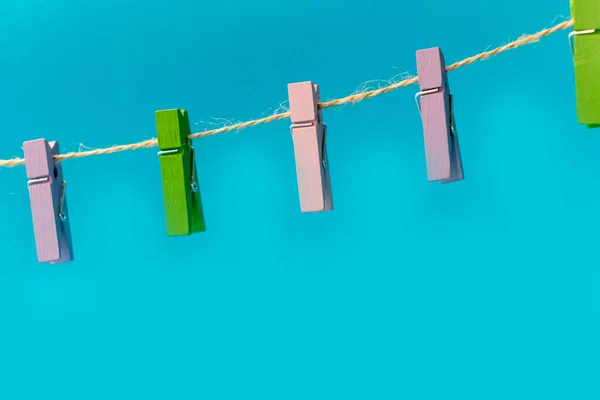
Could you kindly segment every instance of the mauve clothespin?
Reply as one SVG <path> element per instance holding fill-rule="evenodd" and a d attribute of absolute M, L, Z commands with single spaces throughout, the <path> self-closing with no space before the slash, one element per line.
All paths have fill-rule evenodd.
<path fill-rule="evenodd" d="M 302 212 L 310 212 L 329 211 L 333 210 L 333 205 L 326 142 L 326 127 L 323 123 L 322 112 L 318 109 L 319 95 L 319 87 L 308 81 L 299 83 L 288 84 L 289 103 L 292 123 L 291 130 L 293 141 L 300 203 Z"/>
<path fill-rule="evenodd" d="M 446 183 L 462 180 L 463 174 L 462 163 L 458 138 L 455 126 L 452 99 L 447 78 L 444 56 L 439 47 L 416 51 L 418 77 L 421 91 L 415 97 L 421 114 L 423 125 L 428 180 Z"/>
<path fill-rule="evenodd" d="M 66 183 L 63 179 L 62 166 L 52 158 L 59 153 L 59 147 L 57 142 L 47 142 L 44 138 L 25 142 L 23 146 L 26 171 L 28 182 L 31 208 L 38 259 L 40 263 L 48 262 L 55 264 L 72 261 L 74 257 L 72 246 L 66 194 Z"/>

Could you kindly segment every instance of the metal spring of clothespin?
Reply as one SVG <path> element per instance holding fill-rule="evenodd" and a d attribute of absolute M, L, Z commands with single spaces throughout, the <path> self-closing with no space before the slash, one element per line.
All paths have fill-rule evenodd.
<path fill-rule="evenodd" d="M 597 29 L 588 29 L 586 30 L 576 31 L 572 31 L 568 36 L 570 46 L 572 54 L 574 54 L 574 37 L 578 35 L 584 35 L 593 34 L 597 32 Z"/>
<path fill-rule="evenodd" d="M 190 185 L 193 192 L 198 192 L 199 188 L 197 183 L 195 179 L 195 154 L 193 146 L 188 142 L 188 147 L 191 153 L 191 174 L 190 181 L 191 181 Z M 180 149 L 173 149 L 169 150 L 162 150 L 157 152 L 157 156 L 161 157 L 160 156 L 179 153 Z"/>

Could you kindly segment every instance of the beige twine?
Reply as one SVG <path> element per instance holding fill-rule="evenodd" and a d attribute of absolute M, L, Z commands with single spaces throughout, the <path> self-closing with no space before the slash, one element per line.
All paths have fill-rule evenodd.
<path fill-rule="evenodd" d="M 573 26 L 573 20 L 569 20 L 532 35 L 525 35 L 517 40 L 489 51 L 484 52 L 447 66 L 446 70 L 451 71 L 512 49 L 535 42 L 544 37 Z M 324 109 L 362 101 L 366 99 L 375 97 L 418 82 L 418 77 L 413 77 L 382 88 L 352 95 L 335 100 L 319 103 L 319 108 Z M 125 151 L 156 147 L 158 139 L 152 139 L 132 144 L 113 146 L 108 148 L 85 151 L 73 152 L 55 156 L 55 160 L 63 160 L 114 153 Z M 205 137 L 227 132 L 239 130 L 291 117 L 289 111 L 263 118 L 236 124 L 202 132 L 191 134 L 190 139 Z M 13 167 L 24 164 L 24 158 L 15 158 L 8 160 L 0 160 L 0 167 Z"/>

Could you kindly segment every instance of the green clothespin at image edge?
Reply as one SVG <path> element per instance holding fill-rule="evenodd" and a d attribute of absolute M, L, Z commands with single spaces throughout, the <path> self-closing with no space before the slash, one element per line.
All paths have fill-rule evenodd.
<path fill-rule="evenodd" d="M 568 35 L 574 60 L 576 93 L 576 103 L 577 115 L 579 123 L 584 124 L 589 128 L 595 128 L 600 126 L 600 0 L 571 0 L 571 14 L 574 21 L 574 30 Z"/>

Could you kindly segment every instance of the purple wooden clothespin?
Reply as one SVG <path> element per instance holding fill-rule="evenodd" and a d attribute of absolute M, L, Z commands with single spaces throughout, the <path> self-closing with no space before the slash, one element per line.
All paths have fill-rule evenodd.
<path fill-rule="evenodd" d="M 443 53 L 439 47 L 424 49 L 416 52 L 418 77 L 421 91 L 416 96 L 417 105 L 420 111 L 423 123 L 425 149 L 428 180 L 446 183 L 462 180 L 464 178 L 460 150 L 453 113 L 452 96 L 450 92 Z"/>
<path fill-rule="evenodd" d="M 302 212 L 308 212 L 329 211 L 333 210 L 333 205 L 326 144 L 326 127 L 323 123 L 322 112 L 318 109 L 319 95 L 319 87 L 308 80 L 307 82 L 288 84 L 289 103 L 292 123 L 291 130 L 293 141 L 300 203 Z"/>
<path fill-rule="evenodd" d="M 38 260 L 41 263 L 49 262 L 55 264 L 66 262 L 73 260 L 73 253 L 68 216 L 66 193 L 66 183 L 63 179 L 61 164 L 55 163 L 53 156 L 59 154 L 59 147 L 57 142 L 47 142 L 44 138 L 25 142 L 23 146 L 30 199 L 34 231 Z"/>

